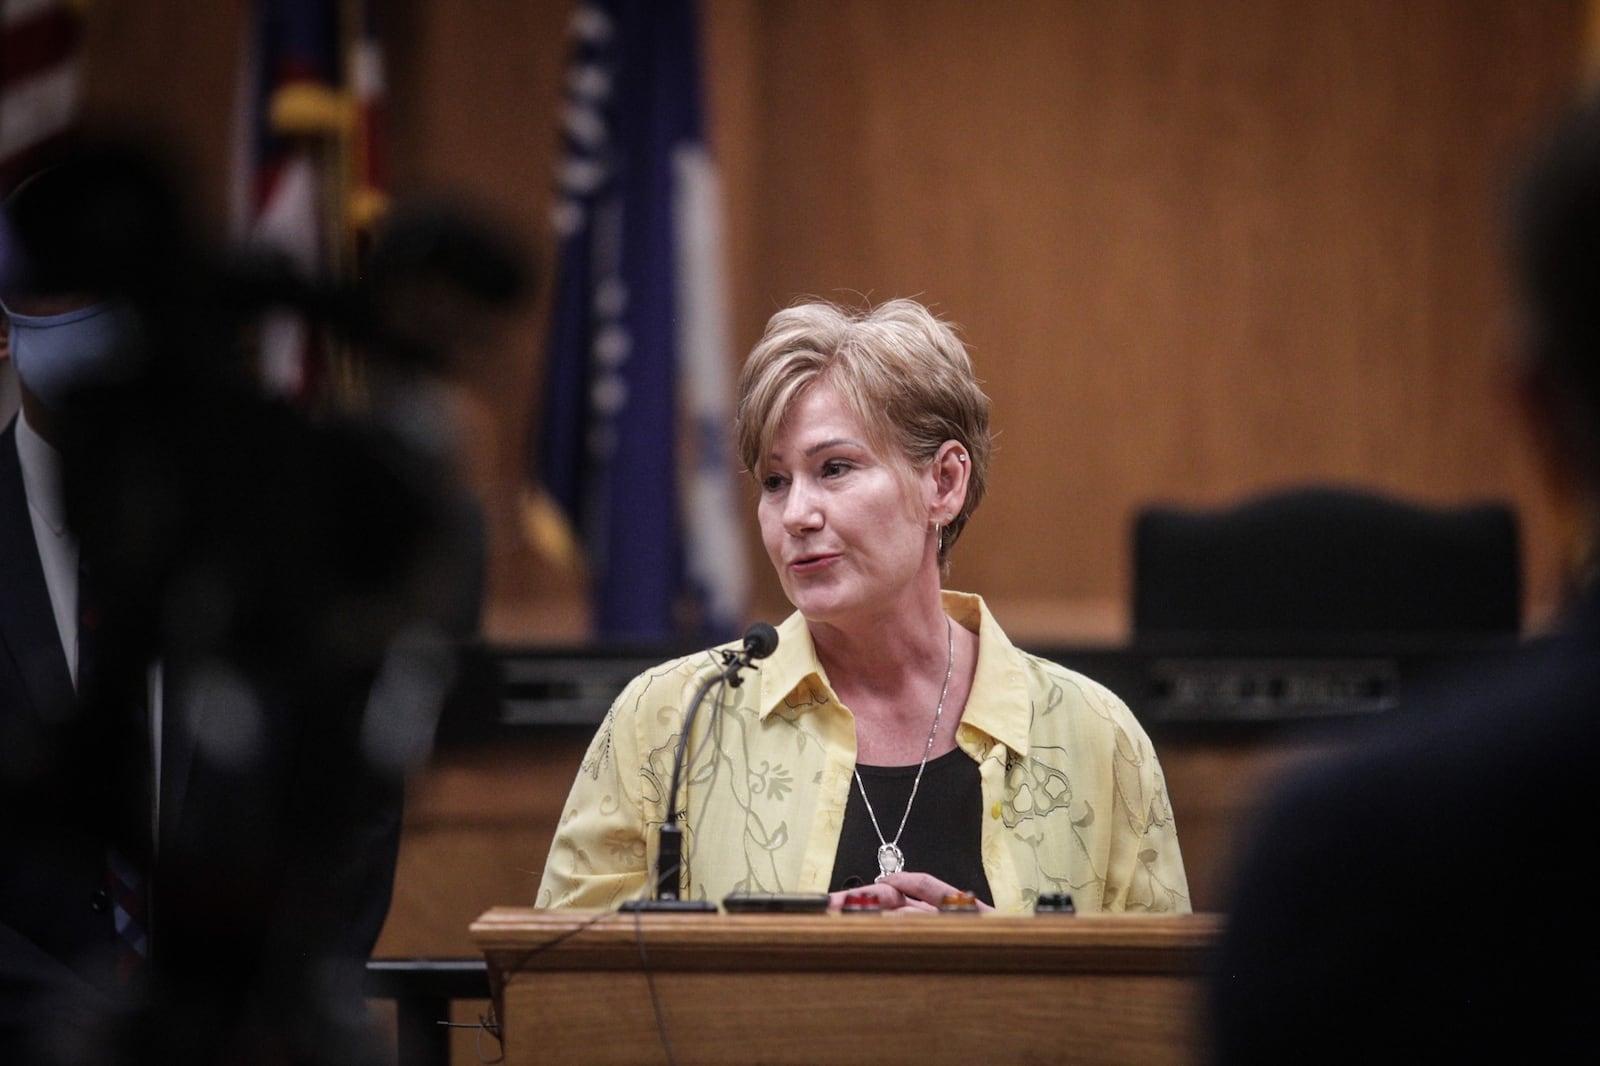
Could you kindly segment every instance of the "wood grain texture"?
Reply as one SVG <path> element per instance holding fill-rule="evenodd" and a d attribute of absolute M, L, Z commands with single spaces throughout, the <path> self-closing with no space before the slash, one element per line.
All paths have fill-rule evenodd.
<path fill-rule="evenodd" d="M 1007 968 L 1022 972 L 1121 973 L 1199 973 L 1222 920 L 1217 915 L 941 915 L 820 913 L 812 915 L 752 914 L 716 915 L 494 907 L 473 922 L 469 932 L 480 950 L 504 970 L 552 970 L 574 968 L 632 969 L 638 966 L 638 944 L 645 941 L 651 966 L 669 970 L 926 972 L 947 970 Z"/>
<path fill-rule="evenodd" d="M 1531 537 L 1532 599 L 1550 595 L 1553 526 L 1499 380 L 1502 290 L 1497 261 L 1499 186 L 1521 133 L 1572 83 L 1571 6 L 1342 1 L 1305 8 L 1267 0 L 1211 5 L 1018 2 L 975 11 L 959 2 L 880 3 L 764 4 L 757 24 L 759 133 L 746 180 L 763 192 L 749 223 L 767 254 L 741 282 L 739 336 L 753 339 L 770 309 L 806 292 L 829 297 L 920 295 L 963 326 L 994 400 L 999 439 L 991 493 L 955 555 L 950 584 L 1006 600 L 1127 602 L 1127 529 L 1138 506 L 1154 499 L 1207 504 L 1301 479 L 1359 482 L 1434 501 L 1505 495 L 1522 506 Z M 764 572 L 765 608 L 785 609 Z"/>
<path fill-rule="evenodd" d="M 470 923 L 488 907 L 533 902 L 557 820 L 588 738 L 544 738 L 530 743 L 448 753 L 414 778 L 409 793 L 393 898 L 386 924 L 375 950 L 377 957 L 440 956 L 466 957 L 478 954 L 468 932 Z"/>
<path fill-rule="evenodd" d="M 497 979 L 507 1061 L 651 1062 L 664 1058 L 668 1043 L 675 1061 L 702 1063 L 965 1062 L 1198 1063 L 1204 1041 L 1198 1010 L 1207 957 L 1221 926 L 1216 916 L 1136 917 L 637 915 L 494 909 L 472 926 Z"/>
<path fill-rule="evenodd" d="M 838 298 L 920 296 L 963 327 L 994 402 L 999 444 L 988 498 L 954 557 L 950 584 L 984 594 L 1027 640 L 1118 639 L 1126 634 L 1131 517 L 1147 501 L 1217 503 L 1293 481 L 1351 481 L 1439 503 L 1498 496 L 1515 502 L 1525 523 L 1529 622 L 1539 625 L 1558 596 L 1571 516 L 1541 479 L 1507 400 L 1500 204 L 1505 182 L 1525 138 L 1579 82 L 1583 0 L 1516 4 L 1485 0 L 1333 0 L 1329 3 L 1027 0 L 981 5 L 949 0 L 704 0 L 709 129 L 723 170 L 734 362 L 751 346 L 770 313 L 804 293 Z M 397 0 L 388 6 L 392 186 L 397 195 L 447 189 L 494 211 L 535 250 L 549 294 L 553 246 L 548 225 L 569 0 Z M 107 0 L 92 7 L 86 104 L 168 130 L 196 163 L 201 201 L 221 214 L 240 28 L 237 5 L 206 5 L 204 15 L 160 0 Z M 587 630 L 581 579 L 532 553 L 518 520 L 547 308 L 541 298 L 475 359 L 468 375 L 480 415 L 463 428 L 466 475 L 490 517 L 490 635 L 510 640 L 577 639 Z M 753 618 L 788 611 L 745 514 L 757 595 Z"/>

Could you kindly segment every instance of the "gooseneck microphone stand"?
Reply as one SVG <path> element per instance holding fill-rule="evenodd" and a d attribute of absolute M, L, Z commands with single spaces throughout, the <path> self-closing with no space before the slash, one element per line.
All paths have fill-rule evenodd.
<path fill-rule="evenodd" d="M 742 682 L 741 672 L 755 660 L 767 657 L 777 648 L 778 636 L 775 628 L 766 622 L 756 622 L 745 631 L 741 648 L 722 650 L 722 667 L 701 683 L 689 705 L 675 752 L 673 772 L 667 799 L 665 820 L 660 828 L 655 890 L 652 898 L 629 900 L 621 905 L 621 910 L 717 911 L 716 903 L 708 900 L 684 900 L 681 895 L 683 828 L 679 823 L 678 798 L 681 777 L 696 716 L 709 691 L 714 687 L 738 688 Z"/>

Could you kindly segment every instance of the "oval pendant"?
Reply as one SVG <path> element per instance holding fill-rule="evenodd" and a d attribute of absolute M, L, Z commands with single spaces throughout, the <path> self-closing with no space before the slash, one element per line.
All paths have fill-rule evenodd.
<path fill-rule="evenodd" d="M 877 858 L 880 869 L 879 880 L 893 873 L 899 872 L 904 869 L 904 855 L 895 843 L 883 843 L 878 850 Z"/>

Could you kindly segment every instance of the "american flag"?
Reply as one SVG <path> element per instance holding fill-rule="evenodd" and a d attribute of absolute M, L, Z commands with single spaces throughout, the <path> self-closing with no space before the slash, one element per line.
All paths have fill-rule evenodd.
<path fill-rule="evenodd" d="M 354 270 L 360 235 L 368 231 L 385 209 L 381 121 L 385 91 L 382 54 L 371 4 L 354 0 L 253 0 L 241 68 L 234 173 L 235 232 L 247 243 L 282 254 L 304 277 L 327 279 Z M 323 385 L 327 355 L 322 338 L 299 316 L 272 316 L 263 326 L 260 361 L 263 380 L 270 389 L 293 398 L 310 399 Z"/>
<path fill-rule="evenodd" d="M 65 0 L 0 0 L 0 196 L 9 191 L 72 131 L 78 118 L 83 24 L 75 5 Z"/>

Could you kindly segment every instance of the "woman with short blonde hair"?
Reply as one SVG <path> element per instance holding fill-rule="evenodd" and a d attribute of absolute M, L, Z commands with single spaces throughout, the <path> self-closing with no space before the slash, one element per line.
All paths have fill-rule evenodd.
<path fill-rule="evenodd" d="M 687 844 L 680 874 L 683 897 L 714 902 L 749 893 L 827 893 L 831 904 L 928 911 L 957 903 L 1012 912 L 1031 910 L 1043 896 L 1069 896 L 1078 911 L 1188 911 L 1188 888 L 1163 775 L 1148 737 L 1120 698 L 1082 675 L 1014 647 L 978 596 L 942 590 L 950 552 L 984 495 L 991 452 L 990 405 L 956 330 L 913 300 L 859 309 L 811 300 L 775 313 L 739 374 L 737 436 L 740 456 L 759 488 L 758 513 L 764 546 L 795 612 L 778 627 L 778 648 L 691 737 L 685 794 L 675 812 Z M 678 743 L 694 695 L 725 661 L 715 649 L 670 662 L 633 680 L 615 702 L 580 768 L 552 847 L 537 898 L 539 906 L 616 906 L 648 892 Z"/>

